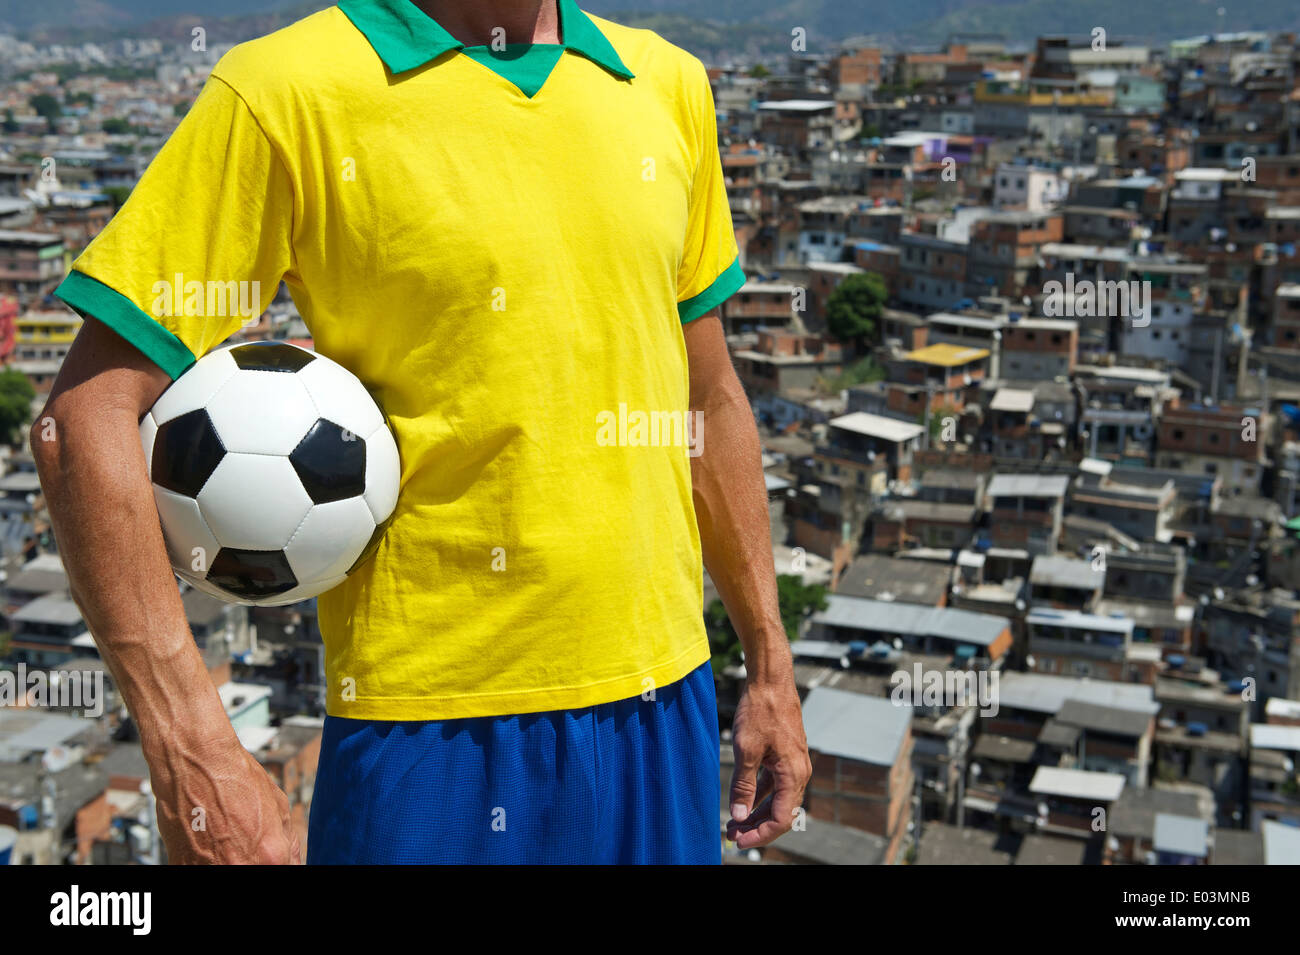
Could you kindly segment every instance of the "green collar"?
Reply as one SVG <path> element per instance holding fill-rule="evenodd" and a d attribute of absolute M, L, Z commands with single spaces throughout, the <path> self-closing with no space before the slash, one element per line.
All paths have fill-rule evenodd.
<path fill-rule="evenodd" d="M 464 46 L 410 0 L 339 0 L 338 7 L 366 38 L 391 72 L 397 74 L 422 66 L 451 50 L 463 50 Z M 591 60 L 610 72 L 625 79 L 634 78 L 607 39 L 573 0 L 556 0 L 563 47 Z"/>

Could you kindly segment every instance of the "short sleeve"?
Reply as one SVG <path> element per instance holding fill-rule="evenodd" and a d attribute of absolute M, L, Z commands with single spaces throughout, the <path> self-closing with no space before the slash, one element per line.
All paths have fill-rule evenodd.
<path fill-rule="evenodd" d="M 699 68 L 698 85 L 686 93 L 690 98 L 701 102 L 695 121 L 699 155 L 692 182 L 687 229 L 678 276 L 678 309 L 681 322 L 686 323 L 713 310 L 738 290 L 744 283 L 718 146 L 715 105 L 707 76 L 701 64 Z"/>
<path fill-rule="evenodd" d="M 77 312 L 106 323 L 175 379 L 199 357 L 260 316 L 275 295 L 282 277 L 292 269 L 293 187 L 285 165 L 243 99 L 224 81 L 213 75 L 116 214 L 73 263 L 71 272 L 53 293 Z"/>

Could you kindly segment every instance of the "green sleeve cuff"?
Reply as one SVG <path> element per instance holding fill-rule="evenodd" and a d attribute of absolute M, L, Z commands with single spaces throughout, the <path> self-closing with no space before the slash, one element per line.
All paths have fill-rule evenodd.
<path fill-rule="evenodd" d="M 702 292 L 690 298 L 678 303 L 679 318 L 683 325 L 713 310 L 738 291 L 747 282 L 738 258 Z"/>
<path fill-rule="evenodd" d="M 106 325 L 134 346 L 175 380 L 196 360 L 188 347 L 169 330 L 117 291 L 84 273 L 72 270 L 54 291 L 54 295 L 82 316 L 96 319 Z"/>

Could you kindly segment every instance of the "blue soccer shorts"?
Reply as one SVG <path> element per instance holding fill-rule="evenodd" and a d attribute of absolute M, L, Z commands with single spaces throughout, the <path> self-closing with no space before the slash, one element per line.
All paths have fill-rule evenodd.
<path fill-rule="evenodd" d="M 440 721 L 399 722 L 326 717 L 310 816 L 307 860 L 311 864 L 721 864 L 719 737 L 712 669 L 707 662 L 679 682 L 656 690 L 653 699 L 637 697 L 580 709 Z"/>

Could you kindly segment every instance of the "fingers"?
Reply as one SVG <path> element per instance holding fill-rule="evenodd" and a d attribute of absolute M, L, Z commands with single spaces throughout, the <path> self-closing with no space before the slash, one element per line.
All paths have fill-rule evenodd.
<path fill-rule="evenodd" d="M 761 766 L 762 752 L 751 752 L 742 742 L 739 733 L 733 740 L 733 748 L 735 763 L 730 790 L 730 809 L 733 821 L 742 822 L 749 816 L 758 800 L 758 772 Z"/>
<path fill-rule="evenodd" d="M 760 804 L 770 796 L 773 791 L 775 783 L 775 778 L 771 771 L 765 767 L 761 767 L 759 771 L 756 786 L 756 790 L 753 804 L 756 806 Z"/>
<path fill-rule="evenodd" d="M 736 843 L 739 849 L 746 850 L 767 845 L 792 828 L 802 797 L 802 789 L 794 773 L 779 766 L 773 771 L 764 770 L 762 786 L 772 792 L 772 796 L 764 801 L 742 821 L 734 818 L 727 826 L 728 839 Z"/>

